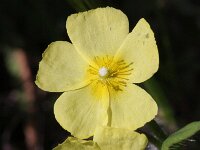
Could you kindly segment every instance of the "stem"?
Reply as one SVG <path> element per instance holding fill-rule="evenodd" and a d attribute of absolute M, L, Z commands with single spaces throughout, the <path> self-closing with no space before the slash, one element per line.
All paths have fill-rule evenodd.
<path fill-rule="evenodd" d="M 146 135 L 150 142 L 154 145 L 159 149 L 161 149 L 162 143 L 156 139 L 151 135 L 146 134 Z"/>
<path fill-rule="evenodd" d="M 156 137 L 159 141 L 163 142 L 167 137 L 167 136 L 163 130 L 157 123 L 155 120 L 152 120 L 152 121 L 148 123 L 148 126 L 155 136 L 155 139 Z"/>
<path fill-rule="evenodd" d="M 162 144 L 167 137 L 167 136 L 161 128 L 157 123 L 155 120 L 150 121 L 152 122 L 147 123 L 147 126 L 150 131 L 150 135 L 149 133 L 146 133 L 147 136 L 150 142 L 152 143 L 160 149 L 162 145 Z"/>

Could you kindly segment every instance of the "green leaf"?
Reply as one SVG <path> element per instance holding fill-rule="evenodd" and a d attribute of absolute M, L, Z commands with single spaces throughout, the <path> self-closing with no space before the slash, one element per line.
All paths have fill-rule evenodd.
<path fill-rule="evenodd" d="M 199 131 L 200 131 L 200 121 L 195 121 L 197 122 L 193 122 L 187 125 L 181 129 L 176 132 L 172 134 L 163 142 L 161 150 L 169 150 L 172 145 L 173 147 L 173 145 L 181 142 L 189 138 Z"/>

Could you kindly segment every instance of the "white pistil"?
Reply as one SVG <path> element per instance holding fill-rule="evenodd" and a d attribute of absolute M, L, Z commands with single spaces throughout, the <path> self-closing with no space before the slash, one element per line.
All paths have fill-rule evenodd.
<path fill-rule="evenodd" d="M 102 66 L 99 70 L 99 75 L 102 77 L 106 77 L 108 74 L 108 69 L 107 68 L 103 66 L 103 68 Z"/>

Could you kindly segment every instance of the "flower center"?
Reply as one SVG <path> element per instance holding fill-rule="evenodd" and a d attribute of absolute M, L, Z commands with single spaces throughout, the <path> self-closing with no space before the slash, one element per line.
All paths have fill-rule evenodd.
<path fill-rule="evenodd" d="M 134 64 L 132 62 L 130 63 L 125 62 L 123 59 L 118 60 L 114 60 L 114 57 L 110 57 L 108 56 L 104 57 L 100 57 L 96 56 L 95 58 L 94 56 L 94 64 L 95 62 L 96 66 L 91 66 L 90 64 L 88 71 L 90 77 L 93 82 L 94 80 L 97 84 L 101 83 L 116 91 L 122 91 L 124 86 L 125 88 L 129 79 L 129 77 L 132 73 L 133 69 L 132 65 Z"/>
<path fill-rule="evenodd" d="M 99 73 L 100 77 L 107 77 L 109 73 L 107 68 L 103 66 L 103 68 L 102 66 L 99 70 Z"/>

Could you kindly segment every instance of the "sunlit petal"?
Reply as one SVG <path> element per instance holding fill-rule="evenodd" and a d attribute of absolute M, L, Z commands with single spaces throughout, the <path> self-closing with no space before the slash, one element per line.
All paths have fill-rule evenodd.
<path fill-rule="evenodd" d="M 72 42 L 77 49 L 82 54 L 90 60 L 94 58 L 94 56 L 104 56 L 108 55 L 110 56 L 114 56 L 114 55 L 121 44 L 123 42 L 129 31 L 128 19 L 127 18 L 125 14 L 119 10 L 109 7 L 105 7 L 107 8 L 99 8 L 76 14 L 74 14 L 68 17 L 66 25 L 67 31 L 70 38 Z"/>
<path fill-rule="evenodd" d="M 117 53 L 116 57 L 120 57 L 129 63 L 133 63 L 133 70 L 131 76 L 129 77 L 131 82 L 134 83 L 139 83 L 144 81 L 148 79 L 158 70 L 159 62 L 158 50 L 154 36 L 154 34 L 149 25 L 145 20 L 146 19 L 140 19 L 139 21 L 131 33 L 129 33 L 127 37 L 121 46 L 118 52 Z"/>
<path fill-rule="evenodd" d="M 87 138 L 93 135 L 96 127 L 99 125 L 106 125 L 107 123 L 107 119 L 108 97 L 108 92 L 106 86 L 98 87 L 102 85 L 97 85 L 97 83 L 93 83 L 93 85 L 90 85 L 78 90 L 66 92 L 61 95 L 55 103 L 54 108 L 55 117 L 62 127 L 70 132 L 74 136 L 82 139 Z"/>
<path fill-rule="evenodd" d="M 61 92 L 78 88 L 85 86 L 90 81 L 85 78 L 87 69 L 88 67 L 88 63 L 82 59 L 82 57 L 78 54 L 73 45 L 67 42 L 62 41 L 58 41 L 50 44 L 47 48 L 43 54 L 43 57 L 39 65 L 39 69 L 37 74 L 36 81 L 37 86 L 46 91 L 57 92 Z"/>
<path fill-rule="evenodd" d="M 141 88 L 133 84 L 132 85 L 128 84 L 126 88 L 122 91 L 114 92 L 116 91 L 111 91 L 110 94 L 110 110 L 111 110 L 109 115 L 110 117 L 110 122 L 112 127 L 125 128 L 127 128 L 133 130 L 143 126 L 146 123 L 153 119 L 157 113 L 158 110 L 157 105 L 151 96 L 145 91 Z"/>
<path fill-rule="evenodd" d="M 129 130 L 120 128 L 102 127 L 98 127 L 95 132 L 94 138 L 93 140 L 100 146 L 101 150 L 144 150 L 146 146 L 148 141 L 145 135 L 144 134 L 140 134 L 136 132 Z"/>

